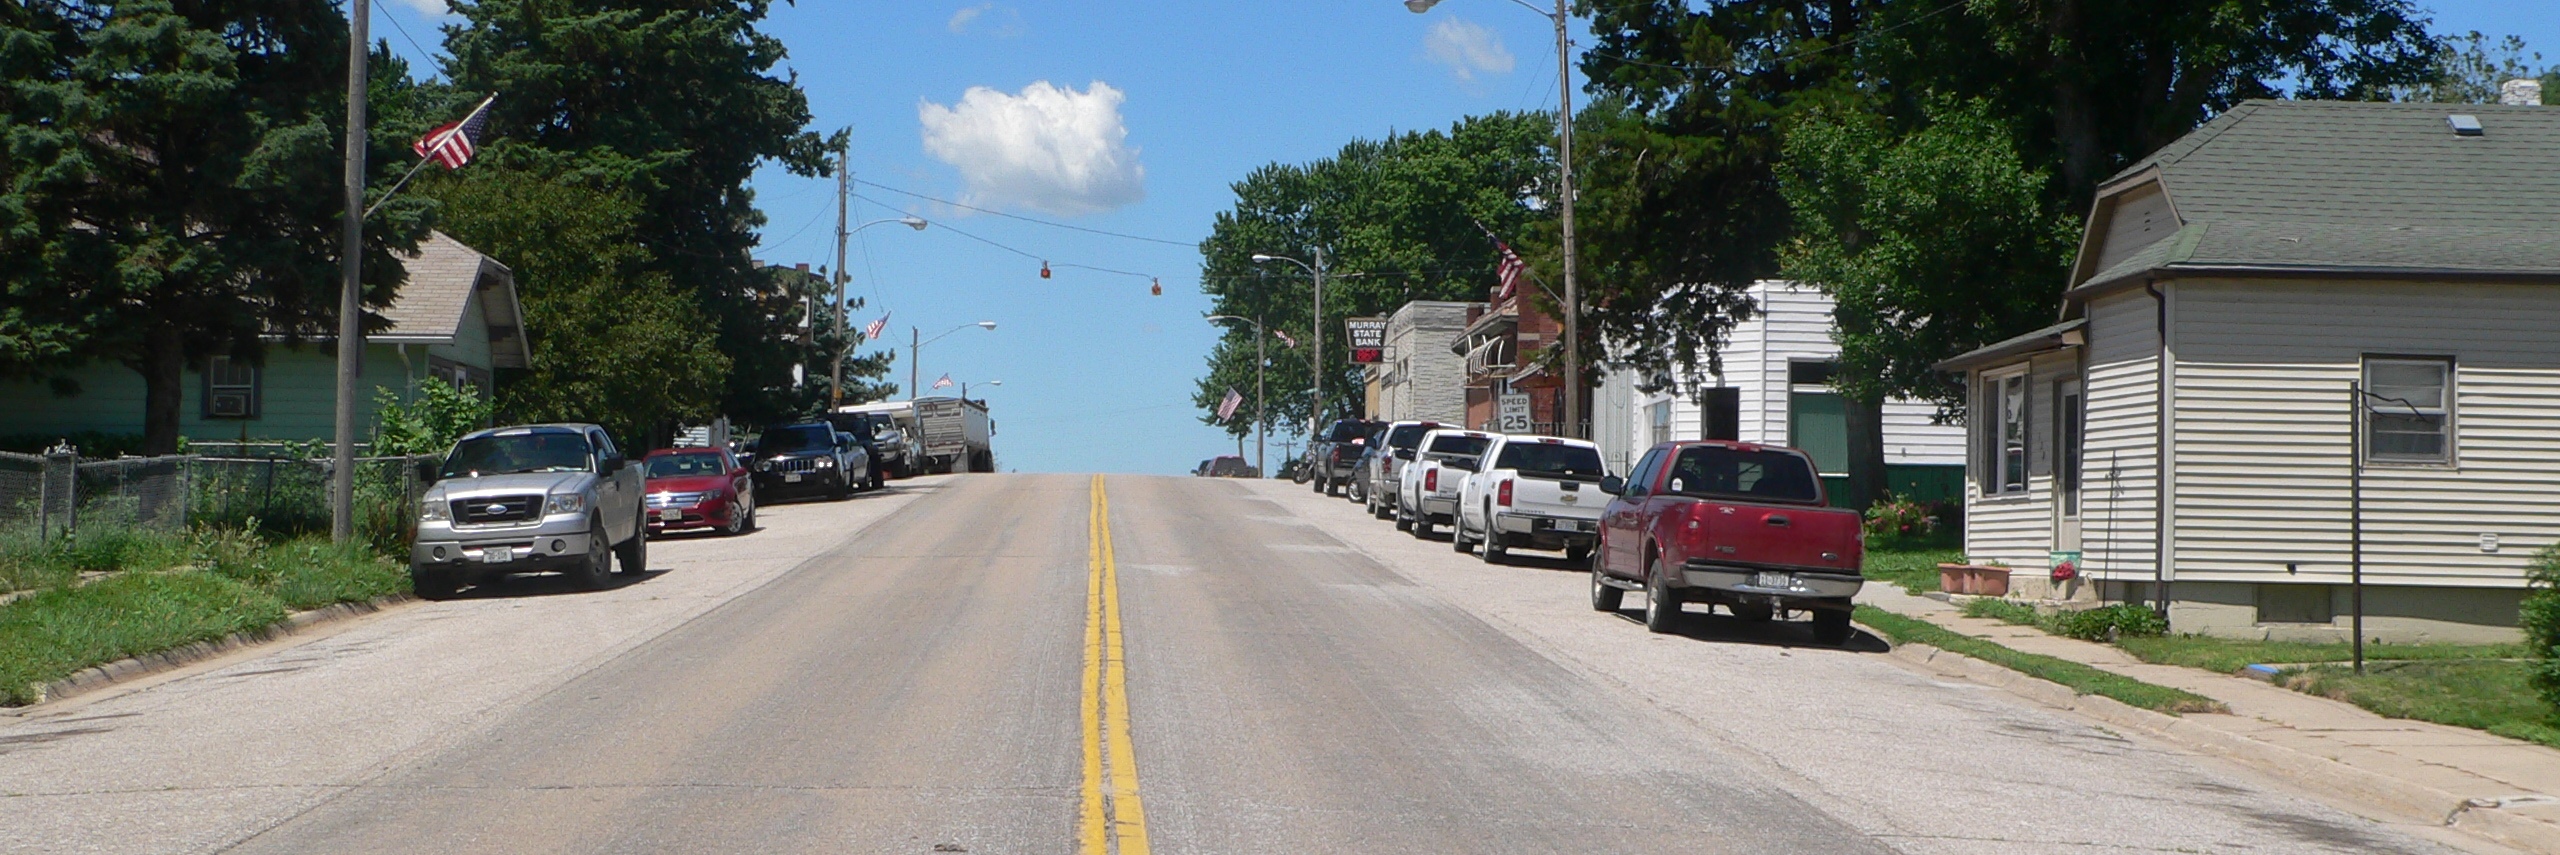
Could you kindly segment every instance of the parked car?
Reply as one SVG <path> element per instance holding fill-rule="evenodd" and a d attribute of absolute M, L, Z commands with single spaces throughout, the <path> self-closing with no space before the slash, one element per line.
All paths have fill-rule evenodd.
<path fill-rule="evenodd" d="M 1452 529 L 1453 549 L 1479 548 L 1485 563 L 1499 563 L 1510 548 L 1564 550 L 1568 561 L 1588 561 L 1597 533 L 1600 516 L 1609 499 L 1598 487 L 1607 474 L 1597 446 L 1587 441 L 1549 436 L 1505 435 L 1494 437 L 1482 455 L 1482 465 L 1463 479 Z"/>
<path fill-rule="evenodd" d="M 1384 421 L 1368 421 L 1366 434 L 1361 441 L 1359 452 L 1354 458 L 1351 471 L 1344 479 L 1344 497 L 1350 502 L 1367 505 L 1369 488 L 1366 472 L 1372 467 L 1374 459 L 1384 454 L 1384 442 L 1392 423 Z"/>
<path fill-rule="evenodd" d="M 447 599 L 466 586 L 508 574 L 559 571 L 581 588 L 592 590 L 606 586 L 616 561 L 624 574 L 640 574 L 646 565 L 646 537 L 642 516 L 643 472 L 620 452 L 602 428 L 591 424 L 544 424 L 487 429 L 466 434 L 431 472 L 411 547 L 410 572 L 416 594 L 427 599 Z"/>
<path fill-rule="evenodd" d="M 755 528 L 752 473 L 725 449 L 689 447 L 653 450 L 644 458 L 646 525 L 651 535 L 680 530 L 711 528 L 728 535 L 740 535 Z"/>
<path fill-rule="evenodd" d="M 1375 423 L 1360 419 L 1343 419 L 1334 423 L 1309 449 L 1307 458 L 1312 466 L 1310 474 L 1314 491 L 1327 495 L 1337 495 L 1347 487 L 1360 454 Z"/>
<path fill-rule="evenodd" d="M 1402 468 L 1398 490 L 1397 527 L 1412 532 L 1416 538 L 1427 538 L 1434 525 L 1450 523 L 1463 476 L 1475 468 L 1475 463 L 1495 435 L 1489 433 L 1442 428 L 1429 431 L 1418 441 L 1416 457 Z"/>
<path fill-rule="evenodd" d="M 817 421 L 773 426 L 760 433 L 753 450 L 753 490 L 757 496 L 774 500 L 790 494 L 823 493 L 839 500 L 878 480 L 868 454 L 850 435 L 837 431 L 829 422 Z"/>
<path fill-rule="evenodd" d="M 924 455 L 920 442 L 899 422 L 896 411 L 847 407 L 827 413 L 824 417 L 840 431 L 851 434 L 863 445 L 881 479 L 902 479 L 913 475 Z"/>
<path fill-rule="evenodd" d="M 1603 478 L 1601 489 L 1616 496 L 1603 512 L 1601 538 L 1592 563 L 1591 599 L 1595 610 L 1616 611 L 1627 589 L 1647 592 L 1645 624 L 1653 632 L 1671 632 L 1685 602 L 1721 605 L 1743 620 L 1766 621 L 1779 609 L 1810 611 L 1816 640 L 1835 645 L 1850 637 L 1851 599 L 1862 586 L 1863 539 L 1859 513 L 1826 507 L 1823 488 L 1810 457 L 1794 449 L 1724 441 L 1675 441 L 1650 448 L 1625 479 Z"/>
<path fill-rule="evenodd" d="M 1383 440 L 1365 454 L 1355 481 L 1364 485 L 1364 501 L 1369 512 L 1378 519 L 1389 519 L 1396 516 L 1396 506 L 1403 466 L 1414 458 L 1414 450 L 1424 434 L 1441 427 L 1440 423 L 1428 421 L 1398 421 L 1389 423 L 1383 433 Z"/>
<path fill-rule="evenodd" d="M 1237 455 L 1222 455 L 1203 462 L 1201 474 L 1210 477 L 1237 478 L 1258 478 L 1260 473 L 1241 456 Z"/>

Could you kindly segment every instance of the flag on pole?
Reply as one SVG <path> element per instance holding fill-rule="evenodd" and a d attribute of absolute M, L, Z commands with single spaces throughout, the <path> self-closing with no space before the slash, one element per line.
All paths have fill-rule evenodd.
<path fill-rule="evenodd" d="M 1297 346 L 1297 342 L 1283 331 L 1275 329 L 1271 332 L 1282 341 L 1286 347 L 1294 348 Z"/>
<path fill-rule="evenodd" d="M 469 162 L 475 154 L 478 138 L 484 134 L 487 124 L 487 108 L 493 103 L 496 96 L 492 95 L 475 108 L 461 121 L 445 124 L 432 130 L 413 144 L 413 149 L 421 158 L 433 161 L 450 170 L 458 169 Z"/>
<path fill-rule="evenodd" d="M 1218 421 L 1225 422 L 1231 419 L 1243 400 L 1240 394 L 1230 386 L 1216 411 Z"/>
<path fill-rule="evenodd" d="M 866 340 L 877 340 L 884 332 L 889 319 L 889 314 L 885 313 L 882 317 L 876 320 L 865 327 L 864 335 Z"/>
<path fill-rule="evenodd" d="M 1495 239 L 1500 255 L 1500 262 L 1497 270 L 1500 286 L 1496 301 L 1509 299 L 1515 291 L 1519 279 L 1526 271 L 1527 266 L 1505 242 Z"/>
<path fill-rule="evenodd" d="M 933 389 L 941 389 L 953 386 L 954 384 L 949 374 L 944 374 L 930 386 Z"/>

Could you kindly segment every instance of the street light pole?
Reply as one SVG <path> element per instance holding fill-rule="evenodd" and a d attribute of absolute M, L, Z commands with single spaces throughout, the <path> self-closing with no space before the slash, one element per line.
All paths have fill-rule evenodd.
<path fill-rule="evenodd" d="M 366 168 L 369 0 L 350 0 L 348 7 L 350 33 L 347 90 L 341 254 L 342 287 L 339 322 L 332 467 L 330 489 L 332 541 L 344 543 L 353 537 L 353 483 L 356 392 L 365 344 L 361 329 L 363 217 Z"/>
<path fill-rule="evenodd" d="M 839 324 L 839 345 L 831 361 L 830 410 L 842 405 L 842 366 L 851 346 L 849 315 L 845 289 L 850 277 L 846 265 L 846 246 L 850 236 L 870 227 L 890 223 L 898 223 L 919 231 L 929 227 L 927 221 L 911 215 L 872 221 L 847 229 L 847 197 L 849 190 L 849 146 L 840 150 L 839 189 L 839 218 L 837 234 L 836 269 L 834 273 L 835 303 Z"/>
<path fill-rule="evenodd" d="M 1256 451 L 1255 464 L 1257 477 L 1270 477 L 1265 467 L 1266 443 L 1265 431 L 1267 425 L 1266 380 L 1268 332 L 1261 315 L 1251 319 L 1230 315 L 1212 315 L 1205 319 L 1212 321 L 1241 321 L 1253 324 L 1256 330 L 1257 353 L 1256 406 Z"/>
<path fill-rule="evenodd" d="M 1564 320 L 1564 352 L 1563 357 L 1565 404 L 1563 432 L 1570 437 L 1584 438 L 1581 357 L 1579 346 L 1580 304 L 1578 290 L 1578 247 L 1574 219 L 1576 193 L 1573 166 L 1573 111 L 1571 93 L 1569 25 L 1571 21 L 1566 0 L 1557 0 L 1552 13 L 1521 0 L 1511 1 L 1551 21 L 1555 30 L 1559 71 L 1559 188 Z M 1405 0 L 1404 5 L 1415 14 L 1425 13 L 1441 0 Z"/>
<path fill-rule="evenodd" d="M 939 334 L 932 339 L 921 339 L 919 328 L 911 326 L 910 367 L 911 374 L 909 388 L 910 400 L 914 400 L 918 395 L 920 376 L 919 352 L 922 344 L 931 343 L 958 331 L 972 327 L 993 331 L 997 326 L 996 322 L 989 320 L 960 325 Z"/>
<path fill-rule="evenodd" d="M 1255 262 L 1286 261 L 1308 271 L 1313 279 L 1314 321 L 1312 326 L 1311 359 L 1313 367 L 1314 383 L 1311 391 L 1310 436 L 1322 427 L 1324 397 L 1323 392 L 1322 345 L 1324 322 L 1322 315 L 1322 300 L 1325 263 L 1323 249 L 1312 248 L 1313 265 L 1291 257 L 1262 254 L 1255 254 L 1250 257 Z"/>

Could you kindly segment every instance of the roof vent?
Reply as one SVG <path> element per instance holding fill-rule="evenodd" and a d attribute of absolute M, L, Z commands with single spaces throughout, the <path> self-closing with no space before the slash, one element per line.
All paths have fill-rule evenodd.
<path fill-rule="evenodd" d="M 2482 124 L 2476 116 L 2467 114 L 2455 114 L 2448 116 L 2448 122 L 2455 133 L 2460 136 L 2480 136 L 2484 132 Z"/>
<path fill-rule="evenodd" d="M 2539 80 L 2530 78 L 2521 78 L 2504 81 L 2501 86 L 2499 103 L 2503 105 L 2518 106 L 2541 106 L 2543 102 L 2542 84 Z"/>

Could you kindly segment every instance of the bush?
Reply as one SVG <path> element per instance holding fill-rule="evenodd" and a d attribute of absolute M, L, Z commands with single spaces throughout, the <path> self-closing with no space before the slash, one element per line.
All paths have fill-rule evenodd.
<path fill-rule="evenodd" d="M 404 407 L 390 389 L 378 389 L 379 424 L 371 445 L 371 454 L 378 456 L 402 456 L 444 453 L 463 435 L 490 423 L 493 413 L 494 402 L 480 396 L 476 389 L 440 382 L 418 384 L 416 397 Z"/>
<path fill-rule="evenodd" d="M 1959 530 L 1952 522 L 1958 511 L 1951 503 L 1917 500 L 1894 493 L 1868 508 L 1864 515 L 1865 536 L 1870 548 L 1894 549 L 1953 545 Z"/>
<path fill-rule="evenodd" d="M 2545 548 L 2538 553 L 2528 575 L 2530 590 L 2520 606 L 2520 627 L 2524 633 L 2528 656 L 2529 682 L 2550 709 L 2555 723 L 2560 725 L 2560 543 Z"/>
<path fill-rule="evenodd" d="M 2165 620 L 2149 607 L 2138 604 L 2122 603 L 2104 607 L 2063 614 L 2057 617 L 2051 630 L 2056 634 L 2078 639 L 2103 642 L 2121 638 L 2156 637 L 2164 634 L 2167 628 Z"/>

